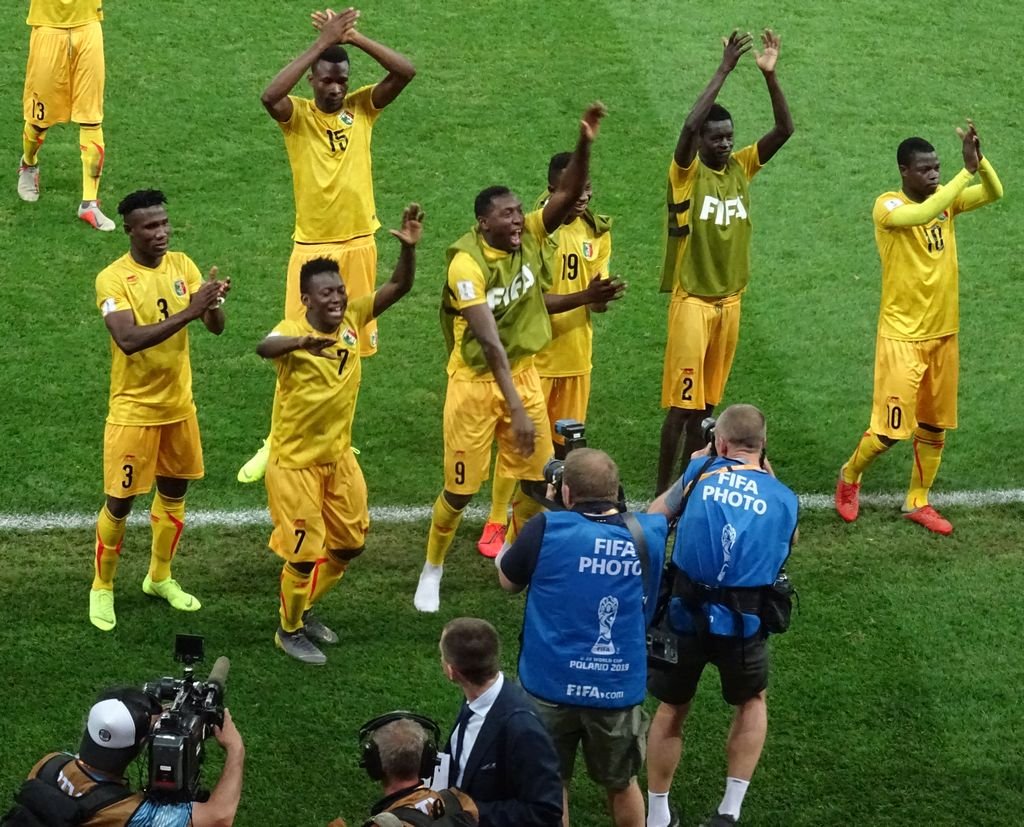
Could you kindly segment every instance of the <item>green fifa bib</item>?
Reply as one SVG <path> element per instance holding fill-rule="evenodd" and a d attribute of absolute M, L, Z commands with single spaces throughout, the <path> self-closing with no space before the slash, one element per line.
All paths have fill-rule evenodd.
<path fill-rule="evenodd" d="M 542 286 L 551 283 L 550 258 L 554 245 L 549 239 L 542 244 L 524 230 L 520 250 L 496 260 L 488 260 L 484 254 L 484 240 L 475 226 L 449 247 L 445 254 L 448 267 L 457 253 L 464 252 L 471 256 L 486 276 L 485 296 L 496 322 L 500 340 L 506 352 L 510 364 L 540 351 L 550 342 L 552 334 L 549 316 L 544 302 Z M 482 373 L 490 370 L 481 344 L 467 325 L 462 338 L 461 354 L 465 363 L 476 372 Z M 446 279 L 442 292 L 440 319 L 449 355 L 454 347 L 454 318 L 460 313 L 454 306 L 453 296 Z"/>
<path fill-rule="evenodd" d="M 749 282 L 751 225 L 750 217 L 749 182 L 742 167 L 734 158 L 730 158 L 725 169 L 719 173 L 699 162 L 690 198 L 678 204 L 672 202 L 672 188 L 669 184 L 668 211 L 668 234 L 661 281 L 661 292 L 671 292 L 677 284 L 689 294 L 706 297 L 728 296 L 743 290 Z"/>

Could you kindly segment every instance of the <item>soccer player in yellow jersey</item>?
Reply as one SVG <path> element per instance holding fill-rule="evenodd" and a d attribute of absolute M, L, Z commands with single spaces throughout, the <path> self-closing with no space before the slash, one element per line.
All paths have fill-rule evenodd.
<path fill-rule="evenodd" d="M 588 179 L 582 194 L 557 232 L 557 250 L 554 257 L 553 281 L 544 294 L 545 304 L 551 317 L 552 341 L 534 358 L 545 398 L 556 458 L 564 458 L 564 439 L 554 431 L 555 423 L 562 418 L 585 422 L 589 400 L 592 359 L 592 329 L 590 313 L 607 311 L 608 303 L 621 297 L 625 289 L 624 283 L 608 276 L 611 247 L 611 219 L 589 210 L 593 187 Z M 480 553 L 487 558 L 496 558 L 505 540 L 508 509 L 516 481 L 500 476 L 496 467 L 492 484 L 491 511 L 477 544 Z M 547 191 L 536 206 L 543 207 L 571 159 L 571 153 L 563 152 L 553 156 L 549 162 Z"/>
<path fill-rule="evenodd" d="M 897 162 L 902 181 L 901 190 L 883 193 L 876 199 L 872 214 L 882 269 L 882 290 L 875 360 L 871 425 L 840 472 L 835 495 L 836 512 L 848 523 L 858 518 L 861 477 L 874 460 L 900 440 L 912 438 L 914 459 L 910 484 L 902 509 L 906 518 L 936 533 L 947 536 L 954 528 L 929 502 L 929 493 L 939 468 L 947 430 L 957 426 L 959 295 L 955 222 L 959 215 L 999 199 L 1004 191 L 995 171 L 982 154 L 975 126 L 969 120 L 967 130 L 957 129 L 962 142 L 964 166 L 946 185 L 940 186 L 940 163 L 933 145 L 920 138 L 907 138 L 897 149 Z M 976 173 L 980 174 L 981 184 L 968 186 Z"/>
<path fill-rule="evenodd" d="M 765 79 L 774 115 L 774 127 L 756 142 L 734 153 L 734 131 L 730 113 L 715 101 L 728 75 L 752 45 L 751 35 L 734 32 L 724 41 L 722 62 L 684 121 L 670 166 L 668 194 L 668 229 L 661 291 L 671 292 L 661 405 L 668 409 L 662 430 L 656 493 L 662 494 L 681 472 L 677 470 L 682 445 L 683 469 L 692 453 L 703 445 L 700 423 L 722 399 L 738 341 L 741 296 L 749 281 L 751 230 L 749 184 L 756 173 L 773 157 L 794 132 L 793 120 L 775 72 L 781 40 L 769 29 L 762 34 L 763 52 L 755 54 L 756 62 Z"/>
<path fill-rule="evenodd" d="M 102 213 L 98 204 L 98 187 L 105 160 L 105 145 L 102 127 L 105 72 L 102 26 L 102 0 L 30 0 L 27 24 L 32 27 L 23 96 L 24 119 L 22 160 L 19 167 L 18 194 L 23 201 L 36 202 L 40 195 L 39 152 L 51 125 L 72 121 L 78 124 L 82 169 L 82 197 L 77 216 L 97 230 L 113 231 L 116 223 Z"/>
<path fill-rule="evenodd" d="M 380 225 L 376 214 L 371 166 L 371 139 L 374 125 L 382 110 L 394 101 L 415 75 L 415 68 L 405 56 L 369 38 L 354 28 L 359 13 L 352 8 L 338 14 L 329 11 L 314 13 L 314 24 L 321 28 L 315 41 L 273 79 L 261 96 L 263 106 L 281 128 L 291 168 L 296 212 L 293 249 L 288 266 L 285 307 L 286 319 L 304 315 L 298 283 L 300 268 L 306 261 L 326 257 L 336 260 L 352 300 L 372 293 L 376 279 L 377 254 L 374 233 Z M 350 61 L 342 44 L 357 47 L 380 63 L 388 73 L 380 82 L 350 91 Z M 269 454 L 268 442 L 237 474 L 240 482 L 253 482 L 262 478 Z M 361 338 L 362 356 L 372 355 L 377 349 L 376 320 L 370 320 Z M 313 100 L 289 94 L 307 71 Z"/>
<path fill-rule="evenodd" d="M 421 612 L 438 612 L 443 565 L 466 507 L 488 474 L 492 442 L 498 441 L 498 473 L 518 481 L 542 481 L 543 467 L 553 452 L 545 402 L 533 357 L 551 341 L 551 326 L 542 290 L 550 277 L 555 249 L 554 235 L 582 195 L 588 177 L 590 149 L 606 109 L 595 102 L 581 118 L 578 142 L 569 164 L 543 208 L 524 215 L 520 199 L 506 187 L 492 186 L 480 192 L 475 200 L 476 225 L 447 249 L 448 276 L 442 292 L 442 319 L 450 350 L 444 417 L 444 487 L 433 506 L 424 564 L 414 598 L 414 606 Z M 523 523 L 540 510 L 540 505 L 525 495 L 515 498 L 509 542 Z"/>
<path fill-rule="evenodd" d="M 402 243 L 399 260 L 391 279 L 374 293 L 350 300 L 336 261 L 322 257 L 302 264 L 300 286 L 305 315 L 284 320 L 257 346 L 258 355 L 275 361 L 278 376 L 273 419 L 271 456 L 265 480 L 274 528 L 268 545 L 285 561 L 280 580 L 280 624 L 274 640 L 287 654 L 307 664 L 322 665 L 327 660 L 316 644 L 334 644 L 339 637 L 310 611 L 312 607 L 342 578 L 351 560 L 362 554 L 369 522 L 365 481 L 351 448 L 351 432 L 361 377 L 361 338 L 368 320 L 378 317 L 411 290 L 415 273 L 415 247 L 421 237 L 423 214 L 418 204 L 410 204 L 404 211 L 401 230 L 390 231 Z"/>
<path fill-rule="evenodd" d="M 152 548 L 149 571 L 141 587 L 146 594 L 165 599 L 177 610 L 196 611 L 200 602 L 184 591 L 171 576 L 171 562 L 179 543 L 185 516 L 184 499 L 189 481 L 202 478 L 204 471 L 199 429 L 192 394 L 187 325 L 198 318 L 217 336 L 225 329 L 225 315 L 220 306 L 230 287 L 230 279 L 218 280 L 215 266 L 205 283 L 192 259 L 182 253 L 168 251 L 171 229 L 162 192 L 145 189 L 128 195 L 117 207 L 130 240 L 130 251 L 105 269 L 96 278 L 96 300 L 112 340 L 112 357 L 109 410 L 104 435 L 104 490 L 107 498 L 96 525 L 95 574 L 90 595 L 90 621 L 104 632 L 115 627 L 113 583 L 122 547 L 126 523 L 135 497 L 157 487 L 151 508 Z"/>

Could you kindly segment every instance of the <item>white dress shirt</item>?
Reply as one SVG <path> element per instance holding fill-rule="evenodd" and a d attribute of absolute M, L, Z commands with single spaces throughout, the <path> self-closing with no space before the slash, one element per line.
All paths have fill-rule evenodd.
<path fill-rule="evenodd" d="M 504 681 L 503 673 L 499 672 L 495 682 L 483 693 L 468 704 L 472 714 L 464 724 L 465 730 L 457 771 L 455 786 L 461 787 L 465 768 L 468 758 L 472 751 L 485 719 L 502 689 Z M 451 733 L 450 738 L 453 750 L 459 736 L 462 724 Z"/>

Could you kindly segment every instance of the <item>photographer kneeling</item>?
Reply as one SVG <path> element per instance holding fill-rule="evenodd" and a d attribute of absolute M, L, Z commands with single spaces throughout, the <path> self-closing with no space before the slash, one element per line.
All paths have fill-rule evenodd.
<path fill-rule="evenodd" d="M 226 752 L 224 770 L 207 802 L 163 802 L 131 790 L 125 776 L 129 766 L 145 748 L 162 707 L 155 699 L 136 688 L 116 688 L 102 693 L 90 710 L 78 755 L 51 753 L 38 762 L 16 796 L 17 805 L 1 821 L 5 825 L 58 827 L 65 824 L 79 824 L 90 827 L 229 827 L 233 824 L 241 793 L 245 746 L 226 709 L 222 728 L 214 728 L 214 735 Z"/>
<path fill-rule="evenodd" d="M 661 516 L 625 514 L 619 504 L 619 471 L 609 456 L 601 451 L 580 447 L 567 453 L 561 487 L 562 501 L 569 510 L 544 512 L 532 518 L 498 562 L 501 586 L 514 593 L 528 586 L 518 671 L 521 685 L 530 693 L 558 751 L 565 803 L 563 823 L 568 823 L 567 791 L 580 742 L 590 777 L 605 790 L 616 827 L 644 827 L 643 797 L 635 778 L 643 763 L 646 720 L 641 706 L 646 695 L 647 667 L 646 631 L 655 611 L 669 525 Z"/>
<path fill-rule="evenodd" d="M 736 824 L 747 788 L 759 760 L 767 732 L 766 690 L 769 670 L 766 640 L 770 632 L 784 631 L 788 623 L 788 580 L 780 579 L 797 532 L 797 495 L 775 478 L 764 454 L 766 432 L 764 415 L 753 405 L 732 405 L 723 412 L 714 427 L 712 445 L 692 459 L 682 478 L 652 504 L 648 512 L 679 519 L 672 557 L 675 573 L 667 619 L 678 636 L 678 664 L 652 673 L 648 690 L 661 702 L 651 723 L 648 745 L 649 810 L 647 827 L 665 827 L 676 822 L 669 810 L 668 793 L 682 750 L 682 728 L 704 667 L 711 662 L 720 672 L 723 698 L 736 709 L 727 741 L 728 768 L 725 794 L 717 812 L 702 824 L 707 827 Z"/>

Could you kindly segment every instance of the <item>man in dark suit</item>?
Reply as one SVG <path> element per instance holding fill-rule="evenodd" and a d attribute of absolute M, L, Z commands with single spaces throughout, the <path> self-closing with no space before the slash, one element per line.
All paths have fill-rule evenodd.
<path fill-rule="evenodd" d="M 563 796 L 556 751 L 530 700 L 518 685 L 506 679 L 499 669 L 499 639 L 495 629 L 488 621 L 472 618 L 458 618 L 445 625 L 440 642 L 442 666 L 447 677 L 462 689 L 465 700 L 445 748 L 450 757 L 449 784 L 470 796 L 478 805 L 480 827 L 558 827 L 562 824 Z"/>

